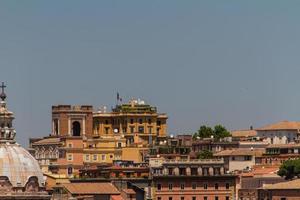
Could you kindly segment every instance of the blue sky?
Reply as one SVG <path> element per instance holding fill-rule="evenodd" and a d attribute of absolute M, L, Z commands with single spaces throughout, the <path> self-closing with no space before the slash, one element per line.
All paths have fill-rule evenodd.
<path fill-rule="evenodd" d="M 222 1 L 177 1 L 171 0 L 143 1 L 139 0 L 133 1 L 90 1 L 13 1 L 0 1 L 0 81 L 7 82 L 8 106 L 16 115 L 15 125 L 17 132 L 17 141 L 26 146 L 30 137 L 44 136 L 50 134 L 51 116 L 51 104 L 91 104 L 96 107 L 105 105 L 109 108 L 114 105 L 117 91 L 126 101 L 135 96 L 143 99 L 169 115 L 169 133 L 192 133 L 203 124 L 213 125 L 222 123 L 229 129 L 249 128 L 251 124 L 256 127 L 281 120 L 300 120 L 300 94 L 299 90 L 300 80 L 300 15 L 299 11 L 300 1 L 260 1 Z"/>

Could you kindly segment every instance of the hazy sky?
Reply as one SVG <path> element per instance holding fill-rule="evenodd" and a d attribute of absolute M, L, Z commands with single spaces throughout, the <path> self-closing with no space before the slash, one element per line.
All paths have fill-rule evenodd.
<path fill-rule="evenodd" d="M 215 125 L 220 123 L 231 129 L 247 128 L 251 125 L 257 127 L 281 120 L 300 120 L 300 1 L 253 1 L 231 1 L 217 0 L 199 1 L 176 0 L 126 1 L 122 0 L 92 1 L 60 1 L 2 1 L 0 3 L 0 81 L 7 82 L 8 107 L 15 112 L 16 120 L 17 140 L 22 144 L 27 146 L 29 137 L 47 136 L 50 132 L 51 118 L 51 104 L 92 104 L 95 108 L 105 105 L 109 108 L 115 104 L 117 91 L 126 101 L 133 97 L 139 97 L 149 103 L 157 106 L 160 112 L 166 112 L 169 116 L 169 133 L 192 133 L 203 124 Z"/>

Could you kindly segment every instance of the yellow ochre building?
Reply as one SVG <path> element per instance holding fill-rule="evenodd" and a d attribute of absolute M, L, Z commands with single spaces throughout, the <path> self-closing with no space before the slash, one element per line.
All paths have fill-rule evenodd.
<path fill-rule="evenodd" d="M 49 137 L 39 138 L 30 138 L 30 152 L 36 157 L 45 173 L 51 173 L 66 174 L 70 176 L 77 174 L 82 167 L 86 165 L 90 166 L 102 163 L 111 163 L 115 160 L 131 160 L 137 163 L 144 162 L 144 158 L 148 153 L 150 147 L 166 139 L 167 133 L 167 115 L 158 113 L 157 108 L 148 104 L 141 100 L 133 100 L 127 103 L 116 105 L 111 112 L 107 112 L 105 107 L 98 110 L 94 111 L 92 106 L 88 105 L 75 106 L 67 105 L 62 105 L 52 106 L 52 132 Z"/>

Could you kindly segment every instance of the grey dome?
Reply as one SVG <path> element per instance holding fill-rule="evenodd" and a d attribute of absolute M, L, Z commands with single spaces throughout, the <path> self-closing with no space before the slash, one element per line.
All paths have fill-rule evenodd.
<path fill-rule="evenodd" d="M 28 181 L 32 177 L 37 177 L 38 181 L 40 187 L 44 187 L 45 185 L 42 172 L 37 161 L 35 159 L 30 153 L 19 145 L 15 143 L 14 144 L 8 143 L 2 143 L 0 146 L 0 177 L 3 176 L 8 178 L 11 183 L 13 187 L 24 187 Z"/>

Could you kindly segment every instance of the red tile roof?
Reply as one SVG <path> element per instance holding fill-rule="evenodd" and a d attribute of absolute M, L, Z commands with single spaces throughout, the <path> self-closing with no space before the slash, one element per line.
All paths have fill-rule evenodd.
<path fill-rule="evenodd" d="M 300 122 L 296 121 L 282 121 L 272 124 L 256 129 L 257 131 L 261 131 L 276 130 L 299 130 L 300 128 Z"/>
<path fill-rule="evenodd" d="M 288 190 L 295 189 L 299 190 L 300 188 L 300 179 L 294 179 L 296 180 L 286 181 L 288 182 L 283 182 L 272 184 L 267 184 L 263 186 L 263 189 L 276 190 L 283 190 L 287 189 Z"/>
<path fill-rule="evenodd" d="M 123 192 L 127 194 L 136 194 L 136 192 L 132 189 L 123 189 Z"/>
<path fill-rule="evenodd" d="M 46 138 L 44 139 L 43 139 L 33 143 L 33 145 L 37 145 L 52 144 L 59 144 L 60 142 L 60 138 Z"/>
<path fill-rule="evenodd" d="M 252 156 L 250 155 L 255 156 L 262 156 L 262 155 L 265 151 L 264 149 L 254 148 L 256 149 L 242 148 L 238 148 L 240 149 L 224 150 L 214 154 L 214 156 L 248 156 L 246 155 Z"/>
<path fill-rule="evenodd" d="M 86 183 L 63 183 L 62 186 L 72 194 L 82 195 L 93 194 L 105 194 L 116 195 L 120 194 L 120 193 L 115 186 L 114 186 L 110 183 L 88 183 L 84 182 Z"/>
<path fill-rule="evenodd" d="M 111 200 L 124 200 L 122 196 L 120 195 L 112 195 L 111 198 Z"/>
<path fill-rule="evenodd" d="M 234 130 L 236 131 L 231 131 L 232 138 L 233 137 L 255 137 L 257 134 L 256 130 Z"/>

